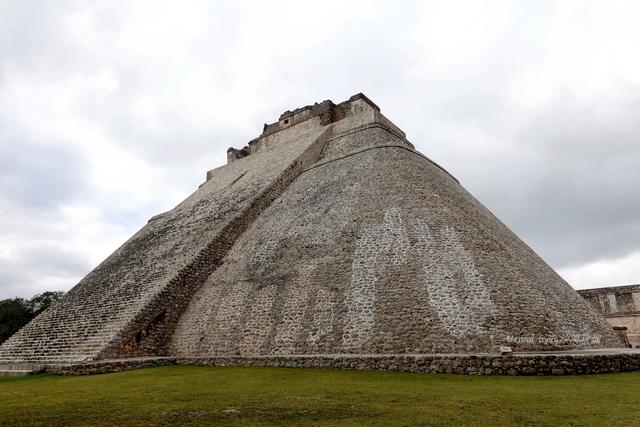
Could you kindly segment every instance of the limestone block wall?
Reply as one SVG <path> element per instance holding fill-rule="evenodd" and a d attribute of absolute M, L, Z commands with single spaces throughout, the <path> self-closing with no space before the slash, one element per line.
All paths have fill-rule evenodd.
<path fill-rule="evenodd" d="M 600 312 L 605 315 L 612 315 L 626 313 L 640 313 L 640 285 L 631 285 L 627 286 L 619 286 L 602 288 L 579 290 L 578 293 L 589 302 Z"/>
<path fill-rule="evenodd" d="M 156 216 L 61 299 L 0 347 L 0 362 L 69 362 L 127 356 L 170 355 L 182 357 L 288 355 L 448 353 L 493 351 L 505 344 L 517 350 L 542 350 L 617 347 L 622 342 L 602 317 L 531 250 L 467 192 L 448 172 L 413 149 L 403 132 L 381 114 L 378 107 L 361 93 L 338 105 L 328 101 L 286 113 L 242 150 L 231 151 L 232 163 L 208 172 L 206 183 L 173 210 Z"/>
<path fill-rule="evenodd" d="M 180 320 L 171 343 L 171 353 L 178 356 L 234 356 L 355 353 L 419 353 L 481 351 L 494 351 L 503 344 L 518 350 L 546 350 L 621 346 L 620 340 L 602 318 L 540 258 L 457 183 L 448 173 L 412 150 L 406 142 L 385 126 L 344 121 L 333 124 L 333 137 L 327 141 L 321 161 L 304 171 L 237 241 L 220 268 L 210 275 Z"/>
<path fill-rule="evenodd" d="M 135 358 L 88 362 L 69 365 L 53 366 L 45 367 L 48 373 L 67 375 L 83 375 L 108 373 L 148 367 L 174 365 L 237 366 L 258 366 L 267 367 L 344 369 L 355 370 L 461 374 L 474 375 L 582 375 L 631 371 L 640 369 L 640 352 L 619 350 L 617 351 L 590 351 L 571 353 L 528 353 L 505 357 L 495 354 L 383 354 L 297 355 L 293 356 L 279 355 L 241 357 L 237 356 L 215 356 L 198 358 L 190 357 Z"/>
<path fill-rule="evenodd" d="M 284 144 L 273 144 L 263 150 L 260 156 L 248 156 L 215 171 L 207 182 L 183 202 L 167 213 L 158 215 L 88 275 L 61 300 L 0 346 L 0 360 L 59 361 L 74 361 L 125 355 L 160 354 L 178 316 L 191 299 L 191 295 L 218 265 L 237 237 L 250 223 L 303 169 L 317 160 L 322 148 L 320 137 L 327 129 L 315 128 Z"/>
<path fill-rule="evenodd" d="M 604 315 L 606 319 L 612 327 L 622 328 L 626 328 L 623 333 L 627 338 L 631 346 L 635 348 L 640 348 L 640 285 L 629 285 L 604 288 L 581 290 L 577 292 L 590 303 L 596 310 Z"/>

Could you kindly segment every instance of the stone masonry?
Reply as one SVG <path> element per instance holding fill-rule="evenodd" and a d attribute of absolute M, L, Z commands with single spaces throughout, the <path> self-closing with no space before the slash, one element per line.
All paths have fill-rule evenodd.
<path fill-rule="evenodd" d="M 593 305 L 596 310 L 601 313 L 613 328 L 622 336 L 626 339 L 629 347 L 640 348 L 640 285 L 630 285 L 626 286 L 618 286 L 602 288 L 579 290 L 578 293 Z"/>
<path fill-rule="evenodd" d="M 414 149 L 403 132 L 380 113 L 380 108 L 360 93 L 339 104 L 327 101 L 287 112 L 241 149 L 228 149 L 228 164 L 208 172 L 205 184 L 171 211 L 152 217 L 148 224 L 88 275 L 64 297 L 0 347 L 0 363 L 33 363 L 66 364 L 129 357 L 172 357 L 178 360 L 257 360 L 299 357 L 344 360 L 361 355 L 419 355 L 493 353 L 505 345 L 522 352 L 619 348 L 625 344 L 590 303 L 583 299 L 525 244 L 462 187 L 448 172 Z"/>

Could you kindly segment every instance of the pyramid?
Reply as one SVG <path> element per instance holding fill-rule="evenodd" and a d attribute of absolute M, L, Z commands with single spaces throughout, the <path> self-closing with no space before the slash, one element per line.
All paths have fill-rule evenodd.
<path fill-rule="evenodd" d="M 507 345 L 515 351 L 585 350 L 621 347 L 621 340 L 602 317 L 521 240 L 460 185 L 454 176 L 419 152 L 367 96 L 359 94 L 340 104 L 326 101 L 283 113 L 277 122 L 265 125 L 262 134 L 242 149 L 229 148 L 227 165 L 208 171 L 206 180 L 194 193 L 170 211 L 157 215 L 56 303 L 0 346 L 0 362 L 65 363 L 140 356 L 205 357 L 290 355 L 492 353 Z"/>

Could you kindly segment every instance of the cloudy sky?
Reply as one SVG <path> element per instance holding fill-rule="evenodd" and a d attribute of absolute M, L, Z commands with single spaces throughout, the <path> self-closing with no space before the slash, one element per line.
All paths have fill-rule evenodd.
<path fill-rule="evenodd" d="M 640 282 L 640 24 L 640 2 L 491 1 L 391 2 L 330 1 L 314 2 L 115 1 L 109 2 L 4 0 L 0 1 L 0 298 L 31 295 L 47 290 L 67 290 L 154 215 L 171 208 L 197 188 L 208 169 L 224 164 L 227 146 L 241 146 L 261 132 L 263 122 L 273 122 L 282 111 L 326 99 L 340 101 L 363 91 L 404 131 L 419 150 L 442 164 L 577 289 Z"/>

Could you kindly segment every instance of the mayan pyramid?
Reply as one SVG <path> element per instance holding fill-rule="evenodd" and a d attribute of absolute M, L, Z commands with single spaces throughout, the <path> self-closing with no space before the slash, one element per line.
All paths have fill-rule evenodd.
<path fill-rule="evenodd" d="M 366 95 L 358 94 L 339 104 L 327 101 L 283 113 L 277 122 L 264 126 L 262 134 L 242 149 L 229 148 L 227 165 L 208 171 L 206 181 L 176 208 L 151 218 L 148 223 L 76 285 L 68 294 L 0 346 L 0 361 L 72 362 L 133 356 L 216 356 L 378 354 L 493 352 L 507 344 L 515 351 L 534 351 L 620 347 L 621 341 L 602 317 L 522 241 L 465 190 L 451 174 L 419 152 Z"/>

